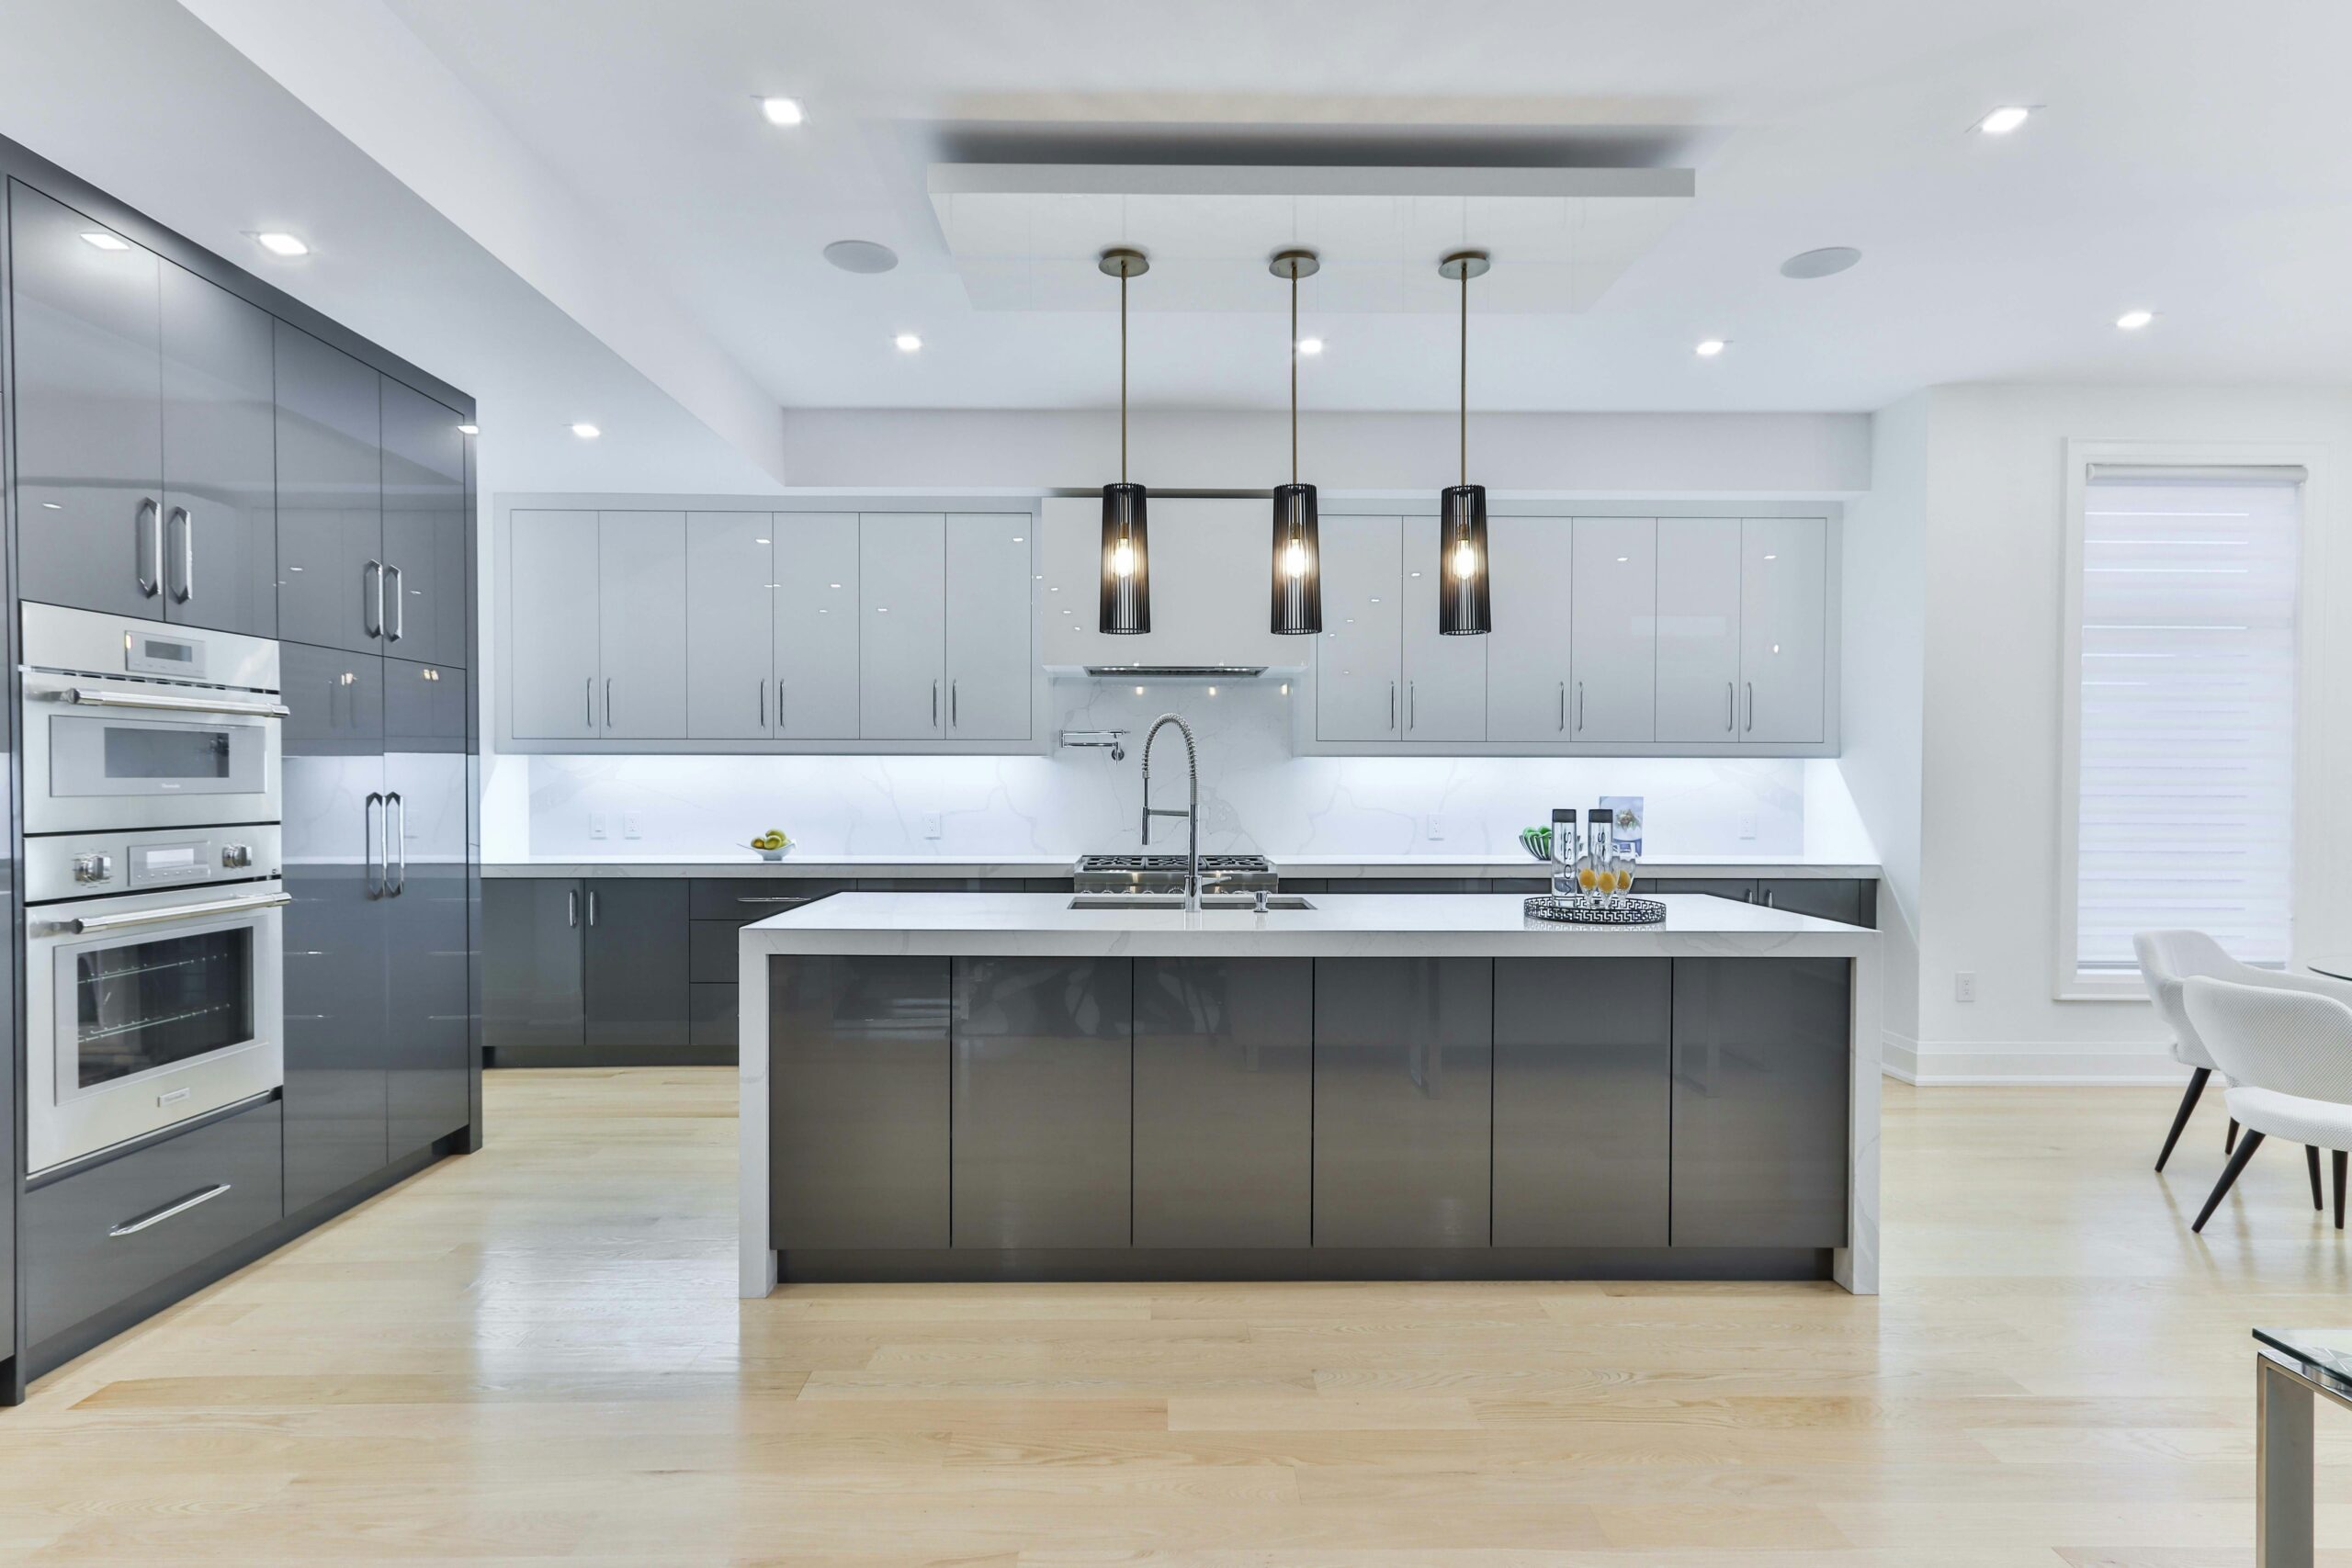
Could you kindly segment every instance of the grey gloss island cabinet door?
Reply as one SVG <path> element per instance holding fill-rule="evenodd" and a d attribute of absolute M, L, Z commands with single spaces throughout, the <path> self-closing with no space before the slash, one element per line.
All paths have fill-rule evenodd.
<path fill-rule="evenodd" d="M 1676 1246 L 1833 1247 L 1846 1245 L 1850 1044 L 1849 965 L 1846 959 L 1675 959 L 1674 964 L 1674 1068 L 1671 1243 Z"/>
<path fill-rule="evenodd" d="M 1497 959 L 1494 1009 L 1494 1244 L 1498 1247 L 1661 1247 L 1668 1244 L 1671 1120 L 1672 1007 L 1671 959 Z"/>
<path fill-rule="evenodd" d="M 945 691 L 946 519 L 939 513 L 867 513 L 860 518 L 861 682 L 861 737 L 869 739 L 933 739 L 946 735 Z"/>
<path fill-rule="evenodd" d="M 512 733 L 522 739 L 578 739 L 598 736 L 598 516 L 591 511 L 517 510 L 512 514 L 507 595 L 513 654 L 509 674 Z"/>
<path fill-rule="evenodd" d="M 383 534 L 386 614 L 385 653 L 423 663 L 466 664 L 469 560 L 465 439 L 458 412 L 390 378 L 380 378 Z"/>
<path fill-rule="evenodd" d="M 952 1100 L 953 1246 L 985 1248 L 1120 1248 L 1130 1245 L 1133 1091 L 1132 963 L 1124 959 L 958 958 L 952 969 Z"/>
<path fill-rule="evenodd" d="M 1030 519 L 1027 514 L 949 514 L 944 524 L 945 601 L 944 655 L 948 687 L 945 733 L 950 739 L 973 740 L 1025 739 L 1030 736 L 1033 679 Z"/>
<path fill-rule="evenodd" d="M 396 1159 L 465 1126 L 469 1118 L 469 873 L 466 839 L 467 784 L 465 672 L 457 667 L 384 660 L 386 828 L 390 890 L 383 901 L 389 985 L 386 1043 L 388 1153 Z"/>
<path fill-rule="evenodd" d="M 1448 958 L 1407 960 L 1328 959 L 1315 961 L 1314 1081 L 1315 1247 L 1483 1247 L 1489 1244 L 1492 1162 L 1493 970 L 1490 959 Z"/>
<path fill-rule="evenodd" d="M 774 521 L 766 513 L 695 512 L 684 518 L 686 670 L 685 735 L 691 739 L 759 739 L 773 735 L 775 716 L 771 681 L 774 601 L 777 586 Z"/>
<path fill-rule="evenodd" d="M 683 512 L 600 512 L 597 529 L 597 630 L 601 734 L 615 739 L 675 738 L 685 726 L 687 680 L 685 525 Z"/>
<path fill-rule="evenodd" d="M 1322 519 L 1319 529 L 1319 564 L 1324 604 L 1324 633 L 1316 638 L 1317 736 L 1324 741 L 1379 741 L 1400 736 L 1403 627 L 1399 589 L 1402 580 L 1400 520 L 1393 517 L 1334 516 Z"/>
<path fill-rule="evenodd" d="M 772 1244 L 779 1248 L 939 1248 L 950 1246 L 950 961 L 945 958 L 800 956 L 770 960 Z"/>
<path fill-rule="evenodd" d="M 776 554 L 773 620 L 773 733 L 779 739 L 797 740 L 855 739 L 861 732 L 861 548 L 859 518 L 854 513 L 776 513 L 772 520 Z"/>
<path fill-rule="evenodd" d="M 276 323 L 277 446 L 279 636 L 289 640 L 380 654 L 385 650 L 386 589 L 383 552 L 380 376 L 360 361 L 282 321 Z"/>
<path fill-rule="evenodd" d="M 1304 1247 L 1312 1240 L 1313 961 L 1303 959 L 1137 959 L 1134 964 L 1133 1245 L 1142 1247 Z"/>
<path fill-rule="evenodd" d="M 582 883 L 571 878 L 485 878 L 481 886 L 484 1038 L 501 1066 L 560 1059 L 576 1063 L 582 1045 L 585 1014 L 584 954 L 581 931 L 584 902 Z"/>

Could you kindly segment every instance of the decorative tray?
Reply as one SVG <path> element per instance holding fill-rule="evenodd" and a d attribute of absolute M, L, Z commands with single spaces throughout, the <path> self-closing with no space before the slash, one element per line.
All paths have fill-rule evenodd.
<path fill-rule="evenodd" d="M 1523 906 L 1526 916 L 1555 922 L 1612 926 L 1634 926 L 1661 923 L 1666 918 L 1666 906 L 1656 900 L 1631 897 L 1607 906 L 1588 902 L 1583 897 L 1547 894 L 1527 897 Z"/>

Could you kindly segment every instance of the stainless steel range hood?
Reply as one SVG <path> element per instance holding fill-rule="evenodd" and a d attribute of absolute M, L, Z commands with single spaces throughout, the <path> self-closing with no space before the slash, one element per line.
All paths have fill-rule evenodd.
<path fill-rule="evenodd" d="M 1101 635 L 1095 611 L 1101 571 L 1100 499 L 1093 497 L 1048 497 L 1041 508 L 1040 660 L 1049 676 L 1106 680 L 1239 682 L 1295 677 L 1315 656 L 1316 637 L 1275 635 L 1270 631 L 1271 502 L 1260 497 L 1160 497 L 1152 496 L 1152 631 L 1143 635 Z"/>
<path fill-rule="evenodd" d="M 1264 666 L 1231 665 L 1130 663 L 1126 664 L 1090 664 L 1080 667 L 1084 674 L 1091 678 L 1171 681 L 1238 681 L 1262 678 L 1269 672 Z"/>

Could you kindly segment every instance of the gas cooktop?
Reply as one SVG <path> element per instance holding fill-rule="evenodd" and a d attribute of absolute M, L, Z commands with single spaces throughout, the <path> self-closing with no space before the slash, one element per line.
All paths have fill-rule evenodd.
<path fill-rule="evenodd" d="M 1145 853 L 1115 853 L 1082 855 L 1074 870 L 1074 891 L 1080 893 L 1182 890 L 1188 862 L 1183 854 Z M 1255 854 L 1202 854 L 1198 863 L 1204 878 L 1214 873 L 1223 879 L 1216 886 L 1222 891 L 1250 891 L 1260 887 L 1272 889 L 1279 886 L 1276 869 L 1269 858 Z"/>

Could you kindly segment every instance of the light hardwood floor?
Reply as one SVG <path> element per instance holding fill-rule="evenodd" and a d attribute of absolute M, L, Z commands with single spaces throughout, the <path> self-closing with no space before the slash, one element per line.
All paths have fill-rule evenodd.
<path fill-rule="evenodd" d="M 733 1298 L 734 1078 L 727 1071 L 492 1074 L 488 1149 L 445 1165 L 44 1381 L 27 1407 L 0 1413 L 0 1560 L 33 1562 L 719 1564 L 1482 1568 L 2199 1568 L 2252 1562 L 2251 1324 L 2352 1323 L 2346 1241 L 2312 1213 L 2297 1151 L 2265 1152 L 2199 1241 L 2186 1227 L 2221 1160 L 2221 1112 L 2209 1105 L 2163 1179 L 2148 1169 L 2174 1099 L 2163 1090 L 1887 1089 L 1884 1297 L 1858 1301 L 1826 1286 L 1378 1285 L 799 1288 L 752 1304 Z M 2321 1540 L 2351 1563 L 2352 1422 L 2322 1410 Z"/>

